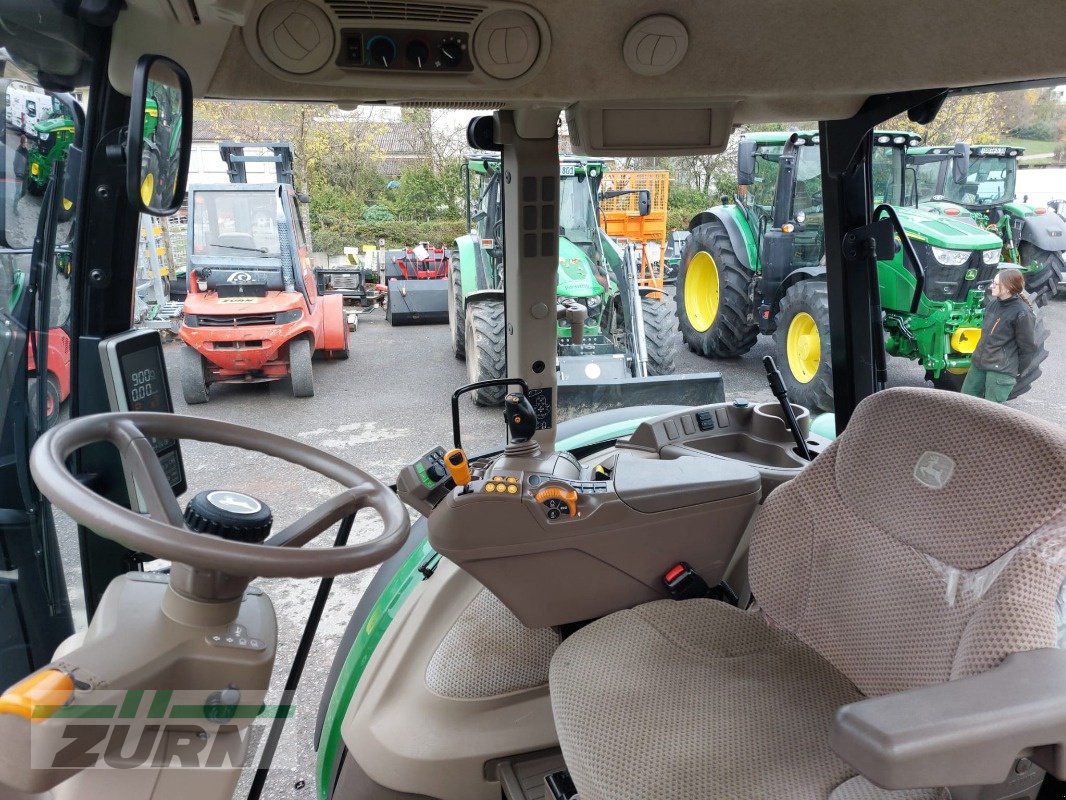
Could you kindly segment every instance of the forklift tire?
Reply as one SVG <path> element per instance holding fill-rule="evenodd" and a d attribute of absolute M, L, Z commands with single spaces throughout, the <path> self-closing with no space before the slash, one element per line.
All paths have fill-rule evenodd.
<path fill-rule="evenodd" d="M 58 423 L 60 416 L 61 404 L 59 384 L 53 374 L 48 374 L 46 381 L 46 399 L 45 422 L 43 426 L 38 423 L 37 400 L 38 377 L 34 376 L 29 378 L 27 385 L 29 409 L 36 428 L 40 431 L 48 430 Z"/>
<path fill-rule="evenodd" d="M 465 361 L 466 357 L 466 331 L 459 257 L 455 256 L 450 262 L 449 279 L 448 311 L 449 323 L 453 352 L 457 359 Z"/>
<path fill-rule="evenodd" d="M 205 376 L 203 358 L 199 352 L 186 344 L 182 349 L 181 380 L 183 396 L 188 405 L 202 404 L 208 402 L 208 388 Z"/>
<path fill-rule="evenodd" d="M 781 301 L 774 338 L 777 365 L 782 374 L 791 401 L 813 411 L 833 411 L 833 384 L 830 347 L 830 330 L 827 286 L 823 280 L 801 280 L 789 287 Z"/>
<path fill-rule="evenodd" d="M 741 264 L 731 244 L 727 230 L 720 221 L 715 220 L 696 228 L 688 238 L 678 273 L 676 288 L 677 313 L 683 337 L 693 352 L 712 358 L 729 358 L 744 355 L 755 345 L 759 332 L 751 290 L 755 275 Z"/>
<path fill-rule="evenodd" d="M 342 304 L 341 311 L 342 323 L 341 327 L 344 337 L 344 348 L 330 351 L 331 358 L 338 360 L 348 360 L 350 357 L 350 352 L 348 314 Z"/>
<path fill-rule="evenodd" d="M 664 296 L 660 298 L 642 297 L 641 302 L 643 316 L 644 334 L 649 377 L 675 374 L 676 368 L 675 359 L 678 342 L 678 331 L 676 309 L 671 301 Z"/>
<path fill-rule="evenodd" d="M 314 391 L 311 341 L 306 338 L 296 338 L 289 343 L 289 365 L 292 393 L 294 397 L 299 398 L 314 397 Z"/>
<path fill-rule="evenodd" d="M 469 380 L 475 382 L 502 378 L 506 376 L 505 306 L 502 300 L 484 300 L 467 305 L 465 317 L 465 337 L 466 361 Z M 476 406 L 497 406 L 501 404 L 507 387 L 496 386 L 476 390 L 470 394 Z"/>

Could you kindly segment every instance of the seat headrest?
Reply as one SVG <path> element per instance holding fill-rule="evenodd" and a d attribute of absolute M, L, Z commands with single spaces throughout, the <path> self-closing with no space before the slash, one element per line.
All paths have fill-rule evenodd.
<path fill-rule="evenodd" d="M 940 390 L 902 387 L 879 392 L 860 403 L 836 446 L 835 483 L 842 499 L 855 514 L 889 533 L 896 539 L 944 563 L 963 569 L 977 569 L 990 563 L 1061 513 L 1066 503 L 1066 431 L 1022 412 L 965 395 Z"/>

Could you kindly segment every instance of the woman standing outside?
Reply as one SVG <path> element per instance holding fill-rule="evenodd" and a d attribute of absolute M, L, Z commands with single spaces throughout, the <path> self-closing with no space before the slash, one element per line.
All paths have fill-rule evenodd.
<path fill-rule="evenodd" d="M 1031 305 L 1024 293 L 1024 278 L 1017 269 L 1009 268 L 998 272 L 991 285 L 992 298 L 986 307 L 981 337 L 972 356 L 971 366 L 961 387 L 963 393 L 1001 403 L 1007 400 L 1019 377 L 1026 369 L 1038 351 L 1035 335 L 1036 318 Z"/>

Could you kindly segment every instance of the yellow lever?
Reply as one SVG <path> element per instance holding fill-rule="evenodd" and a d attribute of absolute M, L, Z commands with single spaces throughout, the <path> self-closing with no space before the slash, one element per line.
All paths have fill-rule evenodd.
<path fill-rule="evenodd" d="M 0 714 L 12 714 L 29 720 L 49 718 L 60 707 L 68 703 L 73 694 L 74 684 L 73 679 L 67 674 L 55 669 L 46 669 L 29 676 L 5 691 L 0 697 Z"/>
<path fill-rule="evenodd" d="M 468 485 L 471 481 L 471 473 L 468 461 L 465 452 L 460 448 L 455 448 L 445 453 L 444 462 L 446 467 L 453 480 L 457 486 L 464 487 Z"/>

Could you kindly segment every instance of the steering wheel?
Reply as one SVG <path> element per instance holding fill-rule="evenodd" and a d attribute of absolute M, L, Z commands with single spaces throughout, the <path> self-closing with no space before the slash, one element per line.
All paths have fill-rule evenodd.
<path fill-rule="evenodd" d="M 49 430 L 37 442 L 30 455 L 31 473 L 42 493 L 69 516 L 104 537 L 130 548 L 189 566 L 244 577 L 334 577 L 379 564 L 398 551 L 407 538 L 411 524 L 404 504 L 384 483 L 342 460 L 308 445 L 267 432 L 220 421 L 166 413 L 124 412 L 93 415 L 69 420 Z M 259 452 L 305 468 L 342 484 L 344 490 L 260 544 L 233 541 L 189 530 L 183 523 L 183 514 L 149 437 L 196 440 Z M 125 467 L 129 470 L 149 512 L 147 517 L 104 498 L 78 480 L 67 468 L 67 459 L 76 449 L 104 441 L 117 447 Z M 340 520 L 365 508 L 374 509 L 381 517 L 383 531 L 370 541 L 333 548 L 297 549 Z"/>

